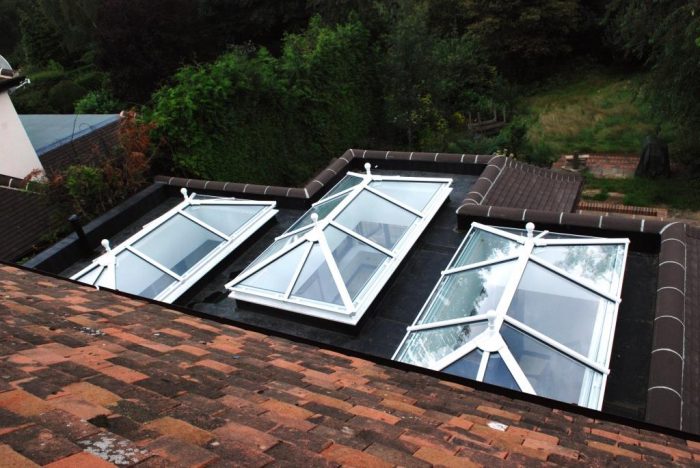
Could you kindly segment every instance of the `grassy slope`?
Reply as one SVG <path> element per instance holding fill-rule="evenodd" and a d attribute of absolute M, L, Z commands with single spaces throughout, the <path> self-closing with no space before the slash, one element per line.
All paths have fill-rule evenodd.
<path fill-rule="evenodd" d="M 639 93 L 641 77 L 637 75 L 624 75 L 605 71 L 593 70 L 583 76 L 579 75 L 562 83 L 539 90 L 523 101 L 530 110 L 534 121 L 528 133 L 529 140 L 536 144 L 544 143 L 552 147 L 556 154 L 570 154 L 574 152 L 608 152 L 639 153 L 644 137 L 654 130 L 655 125 L 650 112 Z"/>

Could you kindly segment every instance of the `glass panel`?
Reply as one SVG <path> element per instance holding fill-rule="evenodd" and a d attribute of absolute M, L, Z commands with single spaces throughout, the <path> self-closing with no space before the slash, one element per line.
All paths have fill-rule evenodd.
<path fill-rule="evenodd" d="M 333 226 L 329 226 L 324 231 L 325 236 L 349 294 L 354 301 L 385 261 L 389 257 L 370 246 L 346 234 Z"/>
<path fill-rule="evenodd" d="M 467 241 L 451 266 L 451 268 L 463 266 L 488 260 L 494 260 L 518 254 L 521 244 L 483 230 L 476 228 L 471 232 Z"/>
<path fill-rule="evenodd" d="M 452 274 L 444 276 L 433 297 L 417 324 L 429 323 L 484 314 L 491 309 L 495 310 L 512 269 L 513 262 L 509 262 Z"/>
<path fill-rule="evenodd" d="M 339 223 L 365 237 L 381 245 L 386 248 L 391 249 L 398 243 L 408 229 L 418 218 L 409 212 L 367 191 L 363 191 L 344 209 L 336 219 Z"/>
<path fill-rule="evenodd" d="M 464 377 L 471 379 L 476 379 L 482 358 L 483 353 L 480 349 L 476 349 L 460 359 L 443 369 L 443 372 Z"/>
<path fill-rule="evenodd" d="M 504 323 L 501 329 L 501 334 L 508 347 L 537 394 L 546 397 L 570 403 L 578 404 L 584 381 L 588 368 L 582 364 L 566 356 L 524 333 Z"/>
<path fill-rule="evenodd" d="M 254 274 L 240 283 L 242 285 L 279 293 L 285 293 L 291 282 L 306 249 L 304 245 L 297 247 L 270 263 Z"/>
<path fill-rule="evenodd" d="M 336 194 L 355 186 L 363 181 L 363 178 L 351 175 L 346 175 L 343 179 L 334 186 L 322 199 L 329 198 Z"/>
<path fill-rule="evenodd" d="M 444 183 L 428 182 L 402 181 L 372 181 L 369 185 L 373 188 L 379 191 L 416 210 L 421 211 L 427 206 L 439 189 L 445 185 Z"/>
<path fill-rule="evenodd" d="M 97 266 L 92 269 L 80 277 L 78 281 L 85 283 L 85 284 L 94 285 L 95 282 L 103 268 L 102 266 Z"/>
<path fill-rule="evenodd" d="M 129 251 L 124 251 L 116 256 L 116 289 L 122 291 L 149 298 L 154 298 L 176 280 Z"/>
<path fill-rule="evenodd" d="M 580 286 L 530 261 L 526 268 L 508 312 L 509 315 L 583 355 L 595 358 L 597 354 L 597 346 L 591 346 L 599 341 L 593 337 L 594 333 L 599 334 L 602 323 L 598 315 L 604 313 L 604 308 L 608 301 Z"/>
<path fill-rule="evenodd" d="M 298 233 L 278 240 L 274 242 L 249 265 L 243 270 L 244 272 L 252 268 L 256 265 L 284 248 L 306 234 L 309 230 L 305 230 Z"/>
<path fill-rule="evenodd" d="M 133 245 L 136 249 L 153 259 L 177 274 L 182 275 L 223 242 L 223 239 L 181 215 L 178 214 L 167 221 Z"/>
<path fill-rule="evenodd" d="M 616 292 L 619 284 L 622 271 L 624 251 L 624 245 L 584 245 L 535 247 L 533 254 L 560 268 L 573 276 L 583 278 L 591 282 L 603 291 L 608 292 Z"/>
<path fill-rule="evenodd" d="M 251 220 L 254 216 L 265 208 L 264 206 L 244 205 L 201 205 L 197 206 L 190 206 L 185 209 L 186 213 L 200 220 L 208 225 L 229 236 L 238 230 L 246 223 Z"/>
<path fill-rule="evenodd" d="M 411 332 L 397 356 L 396 360 L 425 367 L 431 367 L 437 362 L 473 339 L 486 329 L 488 323 L 484 321 L 434 329 Z"/>
<path fill-rule="evenodd" d="M 323 219 L 339 204 L 346 198 L 346 196 L 342 196 L 319 204 L 310 209 L 289 228 L 288 228 L 286 232 L 291 232 L 304 226 L 311 225 L 312 223 L 311 215 L 315 213 L 317 214 L 319 219 Z"/>
<path fill-rule="evenodd" d="M 489 358 L 484 376 L 484 381 L 488 383 L 515 390 L 520 390 L 520 388 L 512 375 L 505 362 L 499 353 L 490 353 Z"/>
<path fill-rule="evenodd" d="M 325 258 L 319 245 L 315 243 L 304 265 L 292 291 L 292 295 L 294 296 L 337 305 L 343 305 L 342 299 L 329 269 Z"/>

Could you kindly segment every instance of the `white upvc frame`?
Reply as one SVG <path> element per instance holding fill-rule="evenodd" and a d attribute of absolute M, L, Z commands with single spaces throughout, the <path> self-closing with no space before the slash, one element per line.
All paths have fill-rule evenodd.
<path fill-rule="evenodd" d="M 366 173 L 347 172 L 348 176 L 361 178 L 360 182 L 352 187 L 321 199 L 312 205 L 314 207 L 340 197 L 344 197 L 327 215 L 320 219 L 315 214 L 311 216 L 311 223 L 284 233 L 276 238 L 275 241 L 295 235 L 299 237 L 270 256 L 248 268 L 226 285 L 232 298 L 350 325 L 356 325 L 427 226 L 452 191 L 452 178 L 428 178 L 380 175 L 372 174 L 370 164 L 365 164 Z M 342 306 L 294 296 L 290 294 L 310 252 L 310 247 L 306 252 L 299 268 L 295 272 L 286 292 L 281 294 L 243 284 L 245 280 L 300 245 L 307 242 L 319 244 L 325 260 L 330 270 L 333 281 L 343 300 Z M 335 220 L 364 190 L 380 198 L 415 216 L 416 221 L 410 225 L 395 246 L 391 249 L 384 247 L 343 225 Z M 349 294 L 325 237 L 324 231 L 329 225 L 358 241 L 385 255 L 385 259 L 354 301 Z M 390 181 L 436 183 L 442 184 L 425 207 L 421 210 L 417 210 L 381 191 L 370 187 L 372 181 Z"/>
<path fill-rule="evenodd" d="M 275 201 L 262 201 L 242 200 L 234 198 L 196 198 L 196 193 L 189 194 L 185 188 L 181 190 L 184 200 L 176 206 L 157 218 L 143 226 L 141 230 L 112 249 L 106 239 L 101 242 L 106 251 L 89 265 L 70 278 L 77 280 L 97 268 L 101 269 L 95 280 L 86 284 L 94 285 L 104 274 L 108 275 L 102 280 L 106 283 L 96 287 L 104 287 L 117 290 L 116 279 L 116 258 L 120 253 L 128 251 L 174 279 L 174 282 L 154 297 L 155 300 L 171 303 L 183 294 L 207 273 L 277 214 Z M 138 250 L 134 245 L 171 219 L 179 215 L 183 216 L 188 220 L 221 238 L 222 242 L 183 274 L 179 275 L 144 253 Z M 189 206 L 260 206 L 261 210 L 229 236 L 185 211 Z"/>
<path fill-rule="evenodd" d="M 504 322 L 566 356 L 584 365 L 588 370 L 580 394 L 578 405 L 601 410 L 610 363 L 612 347 L 629 244 L 629 239 L 612 239 L 577 236 L 563 239 L 546 239 L 547 231 L 534 235 L 534 224 L 527 223 L 525 236 L 521 236 L 489 226 L 474 222 L 451 259 L 420 311 L 393 355 L 396 361 L 411 333 L 468 323 L 488 320 L 489 328 L 429 366 L 432 370 L 442 370 L 479 348 L 483 352 L 481 364 L 475 379 L 482 382 L 490 353 L 498 352 L 523 393 L 537 394 L 500 335 L 500 329 Z M 585 356 L 528 326 L 507 314 L 527 266 L 530 261 L 582 287 L 602 299 L 599 305 L 589 356 Z M 429 323 L 418 323 L 436 299 L 446 276 L 466 271 L 504 263 L 511 263 L 511 272 L 495 310 L 477 315 Z M 570 274 L 533 253 L 534 247 L 551 246 L 573 246 L 578 245 L 622 245 L 624 249 L 619 280 L 611 286 L 611 291 L 603 291 L 590 281 Z M 521 244 L 516 254 L 459 266 L 453 266 L 475 230 L 484 231 Z"/>

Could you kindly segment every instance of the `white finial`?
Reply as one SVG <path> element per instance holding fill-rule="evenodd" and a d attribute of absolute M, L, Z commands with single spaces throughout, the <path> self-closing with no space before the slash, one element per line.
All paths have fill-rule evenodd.
<path fill-rule="evenodd" d="M 530 222 L 528 222 L 525 227 L 526 227 L 527 235 L 528 238 L 532 238 L 535 227 L 534 223 Z"/>
<path fill-rule="evenodd" d="M 366 171 L 367 175 L 371 175 L 371 164 L 368 162 L 364 164 L 364 167 Z"/>
<path fill-rule="evenodd" d="M 106 252 L 111 251 L 111 247 L 109 241 L 110 240 L 104 239 L 101 242 L 101 244 L 104 248 Z"/>
<path fill-rule="evenodd" d="M 486 315 L 488 322 L 488 329 L 492 331 L 495 331 L 495 322 L 498 315 L 496 311 L 492 309 L 486 313 Z"/>
<path fill-rule="evenodd" d="M 188 198 L 188 194 L 187 189 L 183 187 L 180 191 L 184 198 L 186 199 Z"/>
<path fill-rule="evenodd" d="M 313 223 L 316 224 L 318 223 L 318 218 L 319 220 L 318 214 L 314 212 L 314 213 L 311 214 L 310 217 Z"/>

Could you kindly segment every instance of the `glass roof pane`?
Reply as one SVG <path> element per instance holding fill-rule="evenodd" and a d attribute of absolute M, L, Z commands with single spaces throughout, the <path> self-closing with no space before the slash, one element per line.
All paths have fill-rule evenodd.
<path fill-rule="evenodd" d="M 418 218 L 409 212 L 367 191 L 363 191 L 336 217 L 336 221 L 348 228 L 388 249 L 393 249 L 408 229 Z"/>
<path fill-rule="evenodd" d="M 397 355 L 397 360 L 424 367 L 431 367 L 438 361 L 467 343 L 484 331 L 488 324 L 484 321 L 448 327 L 411 332 Z"/>
<path fill-rule="evenodd" d="M 520 390 L 520 388 L 506 364 L 499 353 L 490 353 L 483 381 L 488 383 L 515 390 Z"/>
<path fill-rule="evenodd" d="M 583 278 L 589 281 L 601 290 L 607 292 L 616 292 L 622 273 L 624 250 L 624 245 L 620 244 L 614 245 L 583 245 L 535 247 L 533 254 L 560 268 L 573 276 Z"/>
<path fill-rule="evenodd" d="M 306 249 L 302 246 L 298 246 L 264 267 L 240 283 L 243 285 L 279 293 L 285 293 L 291 282 Z"/>
<path fill-rule="evenodd" d="M 175 281 L 175 279 L 129 251 L 124 251 L 116 256 L 116 289 L 149 298 L 154 298 L 167 287 Z"/>
<path fill-rule="evenodd" d="M 501 329 L 501 334 L 508 347 L 537 394 L 546 397 L 570 403 L 578 404 L 584 381 L 587 372 L 593 372 L 582 364 L 566 356 L 524 333 L 504 323 Z"/>
<path fill-rule="evenodd" d="M 482 358 L 483 353 L 480 349 L 476 349 L 443 369 L 443 372 L 471 379 L 476 379 Z"/>
<path fill-rule="evenodd" d="M 323 219 L 339 204 L 348 196 L 346 195 L 316 205 L 311 208 L 289 228 L 285 232 L 291 232 L 297 229 L 299 229 L 305 226 L 310 226 L 312 223 L 311 215 L 315 213 L 317 214 L 319 219 Z"/>
<path fill-rule="evenodd" d="M 77 279 L 82 282 L 86 284 L 93 285 L 101 272 L 103 267 L 101 266 L 96 266 Z"/>
<path fill-rule="evenodd" d="M 324 231 L 326 238 L 349 294 L 354 301 L 381 266 L 389 257 L 370 246 L 346 234 L 333 226 L 329 226 Z"/>
<path fill-rule="evenodd" d="M 178 214 L 165 222 L 160 226 L 133 244 L 133 247 L 179 275 L 184 274 L 210 252 L 223 242 L 223 239 L 183 216 Z"/>
<path fill-rule="evenodd" d="M 608 301 L 580 286 L 530 261 L 527 266 L 507 314 L 585 356 L 593 358 L 597 355 L 597 345 L 593 346 L 594 331 L 602 325 L 602 316 Z"/>
<path fill-rule="evenodd" d="M 432 199 L 436 192 L 446 184 L 435 182 L 399 181 L 385 180 L 383 181 L 372 181 L 369 185 L 373 188 L 416 210 L 421 211 L 425 208 Z"/>
<path fill-rule="evenodd" d="M 343 302 L 320 246 L 315 243 L 304 265 L 292 291 L 292 296 L 338 305 L 343 305 Z"/>
<path fill-rule="evenodd" d="M 429 304 L 420 318 L 416 323 L 420 324 L 437 322 L 451 319 L 467 317 L 485 313 L 492 309 L 496 309 L 505 285 L 509 278 L 513 263 L 509 262 L 452 274 L 444 276 Z"/>
<path fill-rule="evenodd" d="M 188 214 L 200 220 L 208 225 L 229 236 L 234 233 L 266 207 L 261 205 L 194 205 L 187 207 L 184 211 Z"/>
<path fill-rule="evenodd" d="M 463 266 L 488 260 L 494 260 L 514 255 L 516 255 L 522 246 L 518 243 L 508 239 L 477 228 L 473 229 L 461 251 L 452 264 L 451 268 Z"/>
<path fill-rule="evenodd" d="M 295 241 L 304 235 L 309 232 L 307 229 L 296 234 L 292 235 L 279 239 L 271 244 L 268 248 L 264 251 L 250 264 L 243 270 L 244 272 L 252 268 L 256 265 Z"/>
<path fill-rule="evenodd" d="M 330 198 L 334 195 L 357 185 L 363 181 L 363 177 L 354 176 L 348 174 L 331 189 L 322 199 Z"/>

